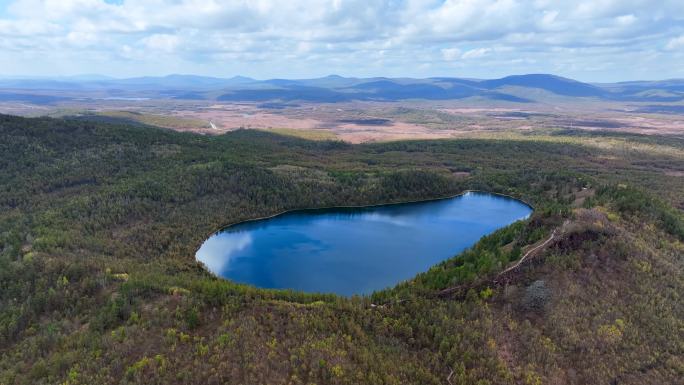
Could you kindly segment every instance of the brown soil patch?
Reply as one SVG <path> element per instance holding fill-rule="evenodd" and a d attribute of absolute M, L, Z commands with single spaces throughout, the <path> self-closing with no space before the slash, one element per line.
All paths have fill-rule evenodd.
<path fill-rule="evenodd" d="M 410 139 L 429 139 L 448 138 L 453 136 L 452 131 L 430 129 L 419 125 L 401 122 L 394 122 L 390 125 L 384 126 L 374 126 L 351 124 L 342 124 L 332 129 L 341 139 L 352 143 L 356 143 Z"/>
<path fill-rule="evenodd" d="M 226 108 L 211 108 L 198 111 L 183 111 L 176 113 L 181 116 L 187 116 L 212 122 L 216 127 L 216 129 L 210 130 L 202 130 L 208 133 L 221 133 L 237 129 L 244 128 L 262 129 L 277 128 L 311 129 L 322 128 L 322 122 L 318 120 L 309 118 L 293 118 L 278 114 L 274 114 L 260 111 L 253 107 L 230 106 Z"/>

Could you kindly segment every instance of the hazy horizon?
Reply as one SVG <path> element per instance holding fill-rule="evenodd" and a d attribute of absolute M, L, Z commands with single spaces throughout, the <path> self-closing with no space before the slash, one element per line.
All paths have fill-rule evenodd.
<path fill-rule="evenodd" d="M 346 78 L 357 78 L 362 79 L 366 78 L 409 79 L 452 78 L 474 80 L 488 80 L 514 76 L 537 75 L 547 75 L 556 76 L 590 84 L 611 83 L 621 83 L 647 81 L 675 81 L 684 80 L 684 76 L 677 78 L 646 78 L 624 79 L 612 81 L 592 81 L 560 75 L 555 73 L 512 73 L 498 77 L 476 77 L 460 76 L 456 74 L 427 76 L 423 77 L 401 76 L 386 76 L 382 75 L 366 76 L 344 75 L 334 73 L 318 76 L 288 77 L 263 77 L 263 78 L 248 76 L 240 74 L 228 75 L 185 73 L 140 74 L 131 76 L 119 76 L 96 73 L 77 73 L 66 75 L 10 75 L 0 74 L 0 79 L 13 80 L 61 80 L 92 81 L 123 80 L 137 78 L 162 78 L 174 76 L 203 77 L 221 79 L 246 78 L 257 81 L 266 81 L 276 79 L 296 80 L 317 79 L 335 76 Z"/>

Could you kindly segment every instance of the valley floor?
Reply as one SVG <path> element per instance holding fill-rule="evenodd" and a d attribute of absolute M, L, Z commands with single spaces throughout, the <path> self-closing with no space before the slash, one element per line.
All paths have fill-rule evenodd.
<path fill-rule="evenodd" d="M 30 116 L 76 116 L 89 120 L 146 124 L 182 131 L 216 135 L 243 128 L 268 130 L 311 139 L 338 139 L 353 143 L 360 143 L 401 140 L 459 138 L 472 137 L 494 137 L 504 134 L 525 135 L 550 134 L 567 131 L 606 132 L 663 136 L 684 137 L 684 106 L 680 103 L 618 102 L 555 96 L 544 102 L 518 103 L 470 100 L 318 103 L 305 102 L 277 104 L 273 103 L 166 100 L 119 101 L 101 100 L 57 102 L 51 105 L 40 105 L 12 102 L 0 102 L 0 112 Z"/>

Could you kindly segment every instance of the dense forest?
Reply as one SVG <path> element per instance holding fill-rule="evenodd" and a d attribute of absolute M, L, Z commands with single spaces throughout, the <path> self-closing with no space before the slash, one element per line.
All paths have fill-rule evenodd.
<path fill-rule="evenodd" d="M 0 384 L 432 384 L 678 384 L 684 376 L 684 177 L 684 139 L 563 131 L 541 137 L 531 134 L 521 139 L 472 139 L 394 142 L 356 145 L 335 141 L 311 141 L 254 130 L 240 130 L 216 137 L 183 133 L 137 124 L 42 118 L 29 119 L 0 115 Z M 492 191 L 521 198 L 535 207 L 532 217 L 486 236 L 470 249 L 397 286 L 366 297 L 343 298 L 334 295 L 260 289 L 215 278 L 194 260 L 194 253 L 207 235 L 228 224 L 298 208 L 387 203 L 448 196 L 469 189 Z M 516 269 L 505 269 L 540 244 Z"/>

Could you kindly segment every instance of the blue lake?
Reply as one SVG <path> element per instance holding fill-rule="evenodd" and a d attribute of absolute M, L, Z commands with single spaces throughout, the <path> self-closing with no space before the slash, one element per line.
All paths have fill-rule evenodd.
<path fill-rule="evenodd" d="M 523 202 L 503 196 L 485 193 L 471 192 L 457 197 L 432 201 L 361 208 L 343 208 L 295 211 L 267 219 L 240 223 L 217 232 L 205 241 L 195 255 L 212 272 L 227 279 L 266 288 L 286 288 L 310 292 L 335 293 L 342 295 L 365 294 L 392 286 L 417 274 L 473 245 L 482 237 L 514 222 L 528 217 L 533 210 Z"/>

